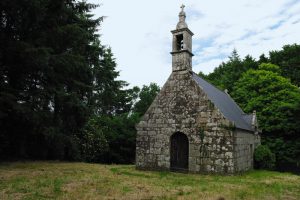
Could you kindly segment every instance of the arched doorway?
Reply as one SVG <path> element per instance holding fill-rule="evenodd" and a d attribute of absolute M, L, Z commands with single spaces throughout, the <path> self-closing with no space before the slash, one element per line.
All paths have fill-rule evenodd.
<path fill-rule="evenodd" d="M 173 134 L 170 139 L 171 143 L 170 154 L 171 163 L 170 164 L 170 169 L 176 171 L 188 171 L 188 162 L 189 148 L 189 144 L 188 139 L 186 135 L 180 132 L 177 132 Z"/>

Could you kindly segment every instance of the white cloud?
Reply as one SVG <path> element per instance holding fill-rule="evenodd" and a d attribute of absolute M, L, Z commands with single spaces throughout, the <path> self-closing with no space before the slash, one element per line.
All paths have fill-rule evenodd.
<path fill-rule="evenodd" d="M 162 86 L 171 72 L 171 43 L 172 37 L 170 30 L 174 29 L 178 20 L 179 7 L 183 2 L 186 6 L 187 20 L 189 27 L 194 33 L 194 37 L 193 50 L 195 54 L 193 61 L 194 65 L 193 68 L 195 72 L 202 71 L 206 74 L 210 72 L 223 61 L 225 61 L 235 47 L 243 58 L 247 53 L 256 57 L 271 50 L 280 49 L 284 44 L 299 43 L 300 21 L 300 2 L 296 0 L 266 0 L 262 1 L 258 0 L 228 0 L 224 1 L 210 0 L 187 1 L 171 0 L 158 1 L 158 0 L 147 1 L 137 0 L 120 1 L 112 0 L 88 0 L 91 2 L 104 4 L 93 12 L 98 16 L 109 16 L 105 19 L 100 32 L 102 35 L 101 39 L 102 43 L 111 46 L 117 60 L 118 68 L 121 72 L 120 79 L 127 81 L 133 86 L 147 84 L 151 82 L 155 82 Z"/>

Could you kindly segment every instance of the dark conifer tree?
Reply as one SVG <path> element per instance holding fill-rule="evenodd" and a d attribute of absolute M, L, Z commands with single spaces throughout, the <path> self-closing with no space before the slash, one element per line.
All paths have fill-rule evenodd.
<path fill-rule="evenodd" d="M 271 55 L 269 59 L 271 63 L 278 65 L 282 68 L 283 73 L 283 77 L 284 76 L 291 79 L 292 83 L 298 86 L 300 86 L 300 45 L 296 44 L 292 44 L 294 45 L 287 45 L 283 46 L 282 50 L 276 51 L 270 51 L 269 55 Z"/>
<path fill-rule="evenodd" d="M 75 138 L 97 106 L 101 105 L 102 110 L 119 110 L 123 108 L 112 108 L 119 97 L 105 94 L 107 90 L 112 93 L 122 93 L 124 82 L 115 80 L 119 73 L 115 71 L 115 64 L 111 51 L 100 44 L 97 29 L 103 18 L 95 19 L 90 12 L 96 5 L 73 0 L 2 0 L 0 4 L 0 121 L 0 158 L 7 158 L 67 159 L 80 159 L 80 153 Z M 102 97 L 114 99 L 113 103 L 100 97 L 96 102 L 95 94 L 101 90 Z"/>

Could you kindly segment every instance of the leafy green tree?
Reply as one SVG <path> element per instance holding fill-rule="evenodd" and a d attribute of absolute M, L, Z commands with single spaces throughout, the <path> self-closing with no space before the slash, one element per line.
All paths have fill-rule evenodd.
<path fill-rule="evenodd" d="M 154 83 L 150 83 L 150 85 L 148 86 L 144 85 L 138 94 L 138 96 L 139 100 L 135 103 L 133 108 L 133 112 L 138 113 L 139 116 L 143 116 L 155 98 L 160 90 L 159 86 L 158 85 Z"/>
<path fill-rule="evenodd" d="M 300 97 L 300 89 L 291 84 L 290 80 L 283 77 L 279 74 L 280 70 L 278 66 L 271 64 L 261 64 L 258 70 L 251 69 L 244 73 L 240 80 L 235 83 L 234 90 L 232 93 L 232 97 L 236 100 L 245 112 L 251 112 L 256 109 L 260 126 L 265 132 L 275 132 L 281 135 L 288 134 L 292 134 L 299 131 L 300 125 L 299 121 Z"/>

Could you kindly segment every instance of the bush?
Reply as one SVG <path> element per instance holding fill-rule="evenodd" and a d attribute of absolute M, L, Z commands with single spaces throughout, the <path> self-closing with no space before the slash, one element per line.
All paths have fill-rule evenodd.
<path fill-rule="evenodd" d="M 85 126 L 83 131 L 78 139 L 79 143 L 80 143 L 82 156 L 83 160 L 87 161 L 88 162 L 103 162 L 103 157 L 109 150 L 109 146 L 104 134 L 94 118 L 91 118 Z"/>
<path fill-rule="evenodd" d="M 300 174 L 300 138 L 296 136 L 291 136 L 287 137 L 275 137 L 277 138 L 270 137 L 266 137 L 263 142 L 268 146 L 275 155 L 276 157 L 276 170 L 283 171 L 287 171 L 295 173 Z"/>
<path fill-rule="evenodd" d="M 122 164 L 134 163 L 135 157 L 135 141 L 136 135 L 135 124 L 138 122 L 139 118 L 138 114 L 134 113 L 129 114 L 125 113 L 112 116 L 104 115 L 96 115 L 91 117 L 80 134 L 78 134 L 77 140 L 81 147 L 81 152 L 83 160 L 89 162 L 113 163 Z"/>
<path fill-rule="evenodd" d="M 138 114 L 134 113 L 130 115 L 126 114 L 121 114 L 113 116 L 96 116 L 95 119 L 104 134 L 108 144 L 109 148 L 109 152 L 105 154 L 104 158 L 104 162 L 107 163 L 125 164 L 134 163 L 135 157 L 135 148 L 136 139 L 135 141 L 136 135 L 135 125 L 139 119 Z"/>
<path fill-rule="evenodd" d="M 271 152 L 271 151 L 268 146 L 264 145 L 259 145 L 255 150 L 254 154 L 254 158 L 255 168 L 260 169 L 272 169 L 275 167 L 275 163 L 276 159 L 275 158 L 275 154 Z"/>

